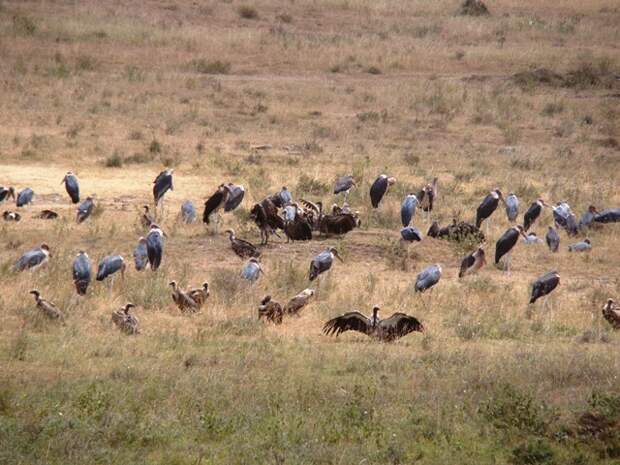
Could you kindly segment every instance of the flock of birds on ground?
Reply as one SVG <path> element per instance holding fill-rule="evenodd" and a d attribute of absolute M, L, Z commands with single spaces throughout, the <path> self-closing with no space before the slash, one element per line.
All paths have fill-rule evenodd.
<path fill-rule="evenodd" d="M 283 232 L 288 241 L 310 241 L 317 232 L 322 235 L 343 235 L 360 226 L 359 211 L 352 211 L 347 201 L 349 191 L 357 186 L 352 175 L 337 178 L 333 194 L 345 194 L 342 206 L 335 204 L 326 212 L 321 202 L 313 202 L 301 199 L 296 203 L 287 187 L 255 204 L 249 213 L 259 229 L 262 244 L 267 244 L 271 236 Z M 522 224 L 516 224 L 520 208 L 519 198 L 512 192 L 505 199 L 500 189 L 493 189 L 482 201 L 477 209 L 475 222 L 455 221 L 443 228 L 434 220 L 427 233 L 428 237 L 481 245 L 486 240 L 481 228 L 484 222 L 487 227 L 500 202 L 504 204 L 507 217 L 513 225 L 496 241 L 494 262 L 497 266 L 502 258 L 504 271 L 509 272 L 511 255 L 520 238 L 527 244 L 538 244 L 544 242 L 531 229 L 541 217 L 544 208 L 550 206 L 542 199 L 538 199 L 524 212 Z M 391 341 L 415 331 L 424 331 L 424 325 L 415 317 L 398 312 L 385 319 L 378 318 L 380 307 L 374 306 L 370 318 L 355 310 L 325 322 L 323 333 L 336 336 L 351 329 L 383 341 Z M 161 266 L 167 234 L 156 223 L 157 208 L 163 209 L 164 196 L 168 190 L 173 190 L 173 169 L 166 169 L 159 174 L 153 184 L 154 212 L 145 204 L 139 220 L 149 234 L 139 238 L 133 254 L 135 269 L 141 271 L 147 268 L 155 271 Z M 599 211 L 591 205 L 578 221 L 567 201 L 551 206 L 555 225 L 549 225 L 544 239 L 551 252 L 558 252 L 560 245 L 559 230 L 563 229 L 570 238 L 585 233 L 597 224 L 620 222 L 620 207 Z M 438 180 L 435 178 L 418 192 L 408 194 L 402 202 L 400 241 L 403 246 L 424 240 L 421 231 L 411 224 L 418 209 L 424 211 L 425 221 L 430 221 L 433 207 L 438 198 Z M 205 201 L 202 219 L 206 226 L 214 223 L 217 230 L 223 212 L 231 212 L 240 206 L 246 192 L 243 186 L 225 182 Z M 258 318 L 280 325 L 284 316 L 297 315 L 312 299 L 316 290 L 308 288 L 299 293 L 283 306 L 267 295 L 259 304 Z M 252 283 L 258 280 L 263 272 L 260 260 L 261 252 L 253 243 L 237 237 L 233 229 L 227 229 L 231 250 L 246 261 L 241 271 L 242 278 Z M 208 281 L 197 288 L 183 290 L 175 281 L 171 281 L 172 299 L 182 312 L 198 312 L 206 302 L 210 294 Z M 72 202 L 77 205 L 76 222 L 81 224 L 92 215 L 95 208 L 94 194 L 81 201 L 78 177 L 68 171 L 62 181 Z M 87 253 L 81 249 L 73 261 L 72 274 L 77 294 L 86 295 L 92 279 L 92 263 Z M 46 265 L 51 255 L 49 245 L 44 244 L 23 254 L 14 265 L 14 271 L 33 270 Z M 529 303 L 533 304 L 542 296 L 546 307 L 548 295 L 560 284 L 560 275 L 555 269 L 537 278 L 533 283 Z M 329 247 L 311 260 L 308 273 L 308 280 L 312 282 L 331 269 L 335 259 L 343 261 L 335 247 Z M 108 255 L 100 260 L 95 277 L 97 281 L 109 280 L 110 286 L 117 272 L 123 276 L 127 266 L 122 255 Z M 139 321 L 129 310 L 136 306 L 130 302 L 112 314 L 112 322 L 127 334 L 139 334 Z M 417 275 L 414 287 L 416 292 L 424 292 L 433 288 L 442 278 L 441 264 L 432 264 Z M 479 246 L 462 260 L 458 278 L 477 273 L 486 263 L 486 252 Z M 396 179 L 382 174 L 371 185 L 369 194 L 372 207 L 376 210 Z M 0 203 L 12 198 L 19 209 L 33 202 L 35 192 L 29 187 L 16 194 L 14 187 L 0 187 Z M 38 308 L 50 319 L 64 319 L 64 313 L 51 302 L 41 298 L 40 291 L 31 290 Z M 612 298 L 603 307 L 602 316 L 616 329 L 620 329 L 620 309 Z M 191 201 L 186 200 L 181 205 L 180 220 L 188 224 L 197 222 L 197 210 Z M 586 252 L 592 249 L 592 242 L 586 238 L 568 246 L 569 252 Z M 21 221 L 20 212 L 7 210 L 2 214 L 4 221 Z M 51 210 L 43 210 L 34 217 L 44 219 L 57 219 L 59 214 Z"/>

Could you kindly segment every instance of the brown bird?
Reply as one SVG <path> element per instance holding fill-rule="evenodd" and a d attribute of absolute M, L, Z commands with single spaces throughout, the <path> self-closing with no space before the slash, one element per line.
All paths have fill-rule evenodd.
<path fill-rule="evenodd" d="M 134 303 L 128 303 L 122 307 L 118 310 L 112 313 L 111 321 L 117 326 L 120 331 L 126 334 L 131 335 L 140 334 L 139 326 L 139 322 L 136 317 L 129 313 L 129 309 L 135 307 Z"/>
<path fill-rule="evenodd" d="M 332 319 L 325 323 L 323 330 L 324 335 L 336 335 L 351 330 L 357 331 L 384 342 L 391 342 L 414 331 L 424 332 L 424 327 L 421 322 L 414 317 L 398 312 L 386 319 L 382 320 L 378 318 L 379 306 L 373 306 L 373 314 L 370 319 L 357 311 L 349 312 L 341 316 Z"/>
<path fill-rule="evenodd" d="M 261 235 L 261 244 L 267 244 L 270 235 L 275 235 L 279 237 L 277 233 L 277 229 L 284 229 L 285 225 L 284 220 L 278 213 L 278 209 L 275 203 L 269 198 L 267 198 L 262 201 L 254 205 L 250 212 L 251 217 L 259 228 Z"/>
<path fill-rule="evenodd" d="M 195 301 L 199 308 L 203 306 L 210 294 L 209 290 L 209 286 L 208 282 L 204 282 L 202 286 L 203 287 L 191 289 L 188 293 L 190 298 Z"/>
<path fill-rule="evenodd" d="M 140 218 L 141 225 L 146 229 L 150 228 L 151 225 L 155 223 L 155 219 L 153 217 L 150 213 L 150 210 L 148 205 L 144 205 L 143 207 L 144 211 Z"/>
<path fill-rule="evenodd" d="M 171 297 L 179 309 L 183 312 L 194 312 L 198 311 L 199 307 L 198 305 L 188 294 L 178 287 L 176 281 L 172 281 L 168 284 L 172 287 L 173 292 Z"/>
<path fill-rule="evenodd" d="M 616 304 L 613 299 L 609 298 L 603 308 L 602 311 L 603 316 L 608 323 L 615 329 L 620 329 L 620 310 Z"/>
<path fill-rule="evenodd" d="M 42 219 L 57 219 L 59 215 L 58 214 L 58 213 L 52 210 L 47 209 L 43 210 L 39 213 L 39 214 L 35 216 L 35 218 Z"/>
<path fill-rule="evenodd" d="M 291 299 L 284 307 L 284 312 L 290 315 L 294 314 L 297 315 L 301 310 L 304 306 L 305 307 L 310 301 L 316 292 L 312 289 L 309 288 L 304 290 Z"/>
<path fill-rule="evenodd" d="M 471 254 L 467 255 L 462 261 L 459 273 L 459 278 L 463 277 L 469 274 L 473 274 L 480 270 L 486 263 L 485 257 L 485 253 L 481 246 Z"/>
<path fill-rule="evenodd" d="M 283 317 L 283 310 L 281 306 L 278 302 L 273 301 L 270 295 L 266 295 L 261 302 L 258 308 L 258 316 L 259 320 L 265 318 L 266 320 L 275 324 L 281 324 Z"/>
<path fill-rule="evenodd" d="M 45 299 L 41 299 L 39 291 L 35 289 L 29 292 L 34 295 L 37 307 L 50 319 L 57 320 L 64 320 L 64 316 L 62 312 L 51 302 Z"/>
<path fill-rule="evenodd" d="M 2 216 L 5 221 L 13 221 L 17 222 L 21 220 L 21 216 L 18 212 L 8 211 L 4 211 Z"/>
<path fill-rule="evenodd" d="M 236 238 L 234 230 L 230 229 L 226 231 L 229 235 L 229 239 L 231 244 L 231 247 L 235 254 L 242 258 L 249 258 L 253 257 L 256 258 L 260 257 L 260 253 L 254 245 L 249 242 L 242 239 Z"/>

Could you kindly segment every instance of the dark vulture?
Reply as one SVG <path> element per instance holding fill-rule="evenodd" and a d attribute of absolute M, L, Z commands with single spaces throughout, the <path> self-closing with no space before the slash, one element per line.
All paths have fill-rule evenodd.
<path fill-rule="evenodd" d="M 51 256 L 49 247 L 46 243 L 42 243 L 40 247 L 29 251 L 23 254 L 18 260 L 14 266 L 14 271 L 23 271 L 27 269 L 31 269 L 33 270 L 45 265 L 48 261 L 49 257 Z"/>
<path fill-rule="evenodd" d="M 200 309 L 204 305 L 210 294 L 209 287 L 209 283 L 205 281 L 201 287 L 192 289 L 188 292 L 189 296 L 198 306 Z"/>
<path fill-rule="evenodd" d="M 422 234 L 418 229 L 414 227 L 408 226 L 409 227 L 402 228 L 400 232 L 401 234 L 401 240 L 412 243 L 413 242 L 420 242 L 422 239 Z"/>
<path fill-rule="evenodd" d="M 42 219 L 57 219 L 59 215 L 58 214 L 58 213 L 52 210 L 46 209 L 45 209 L 35 216 L 35 218 Z"/>
<path fill-rule="evenodd" d="M 64 316 L 62 312 L 51 302 L 40 297 L 40 293 L 37 289 L 30 291 L 30 294 L 33 294 L 36 302 L 37 307 L 41 310 L 44 315 L 50 319 L 57 320 L 64 320 Z"/>
<path fill-rule="evenodd" d="M 98 267 L 96 278 L 97 281 L 102 281 L 108 277 L 113 275 L 119 271 L 121 272 L 121 276 L 124 277 L 124 272 L 126 267 L 123 256 L 118 255 L 112 256 L 106 256 L 99 262 Z"/>
<path fill-rule="evenodd" d="M 173 169 L 167 169 L 159 173 L 159 174 L 154 181 L 153 191 L 154 201 L 155 205 L 157 206 L 164 195 L 168 190 L 173 190 Z"/>
<path fill-rule="evenodd" d="M 602 314 L 604 318 L 615 330 L 620 329 L 620 310 L 615 303 L 613 299 L 609 298 L 604 306 L 602 310 Z"/>
<path fill-rule="evenodd" d="M 228 197 L 230 193 L 228 185 L 222 184 L 218 188 L 215 193 L 211 195 L 204 205 L 203 220 L 204 223 L 209 224 L 211 215 L 224 206 Z"/>
<path fill-rule="evenodd" d="M 468 255 L 462 260 L 459 273 L 459 279 L 467 275 L 477 273 L 486 263 L 485 254 L 484 250 L 480 247 L 475 251 L 471 254 Z"/>
<path fill-rule="evenodd" d="M 13 221 L 17 222 L 21 220 L 21 216 L 19 213 L 10 211 L 4 211 L 2 216 L 5 221 Z"/>
<path fill-rule="evenodd" d="M 85 221 L 92 213 L 94 209 L 94 205 L 93 198 L 89 196 L 78 206 L 77 211 L 76 219 L 77 223 L 81 223 Z"/>
<path fill-rule="evenodd" d="M 590 227 L 595 220 L 596 215 L 599 214 L 595 206 L 590 205 L 586 211 L 582 215 L 579 222 L 578 227 L 582 231 Z"/>
<path fill-rule="evenodd" d="M 415 289 L 416 292 L 423 292 L 430 289 L 438 283 L 441 277 L 442 273 L 442 268 L 440 264 L 434 264 L 429 266 L 419 273 L 416 278 Z"/>
<path fill-rule="evenodd" d="M 419 206 L 429 217 L 434 207 L 434 203 L 437 198 L 437 189 L 438 179 L 439 178 L 435 177 L 430 184 L 428 184 L 421 189 L 416 196 L 417 198 Z"/>
<path fill-rule="evenodd" d="M 412 332 L 424 332 L 424 327 L 420 321 L 414 317 L 403 313 L 398 312 L 383 320 L 378 318 L 379 306 L 373 306 L 373 316 L 369 318 L 357 311 L 349 312 L 326 322 L 323 328 L 324 335 L 333 335 L 337 336 L 342 333 L 351 330 L 359 332 L 376 339 L 386 342 L 391 342 Z"/>
<path fill-rule="evenodd" d="M 276 206 L 270 198 L 267 198 L 262 201 L 254 205 L 250 212 L 251 217 L 260 229 L 262 243 L 266 244 L 271 234 L 277 234 L 277 229 L 285 229 L 284 219 L 278 214 L 278 210 Z"/>
<path fill-rule="evenodd" d="M 242 239 L 236 238 L 234 230 L 230 229 L 226 231 L 229 235 L 230 244 L 232 249 L 236 255 L 243 259 L 253 257 L 260 257 L 260 253 L 254 245 L 249 242 Z"/>
<path fill-rule="evenodd" d="M 556 271 L 551 271 L 541 276 L 535 280 L 532 287 L 531 296 L 529 303 L 532 304 L 536 302 L 541 297 L 549 295 L 560 283 L 560 274 Z"/>
<path fill-rule="evenodd" d="M 156 271 L 161 264 L 164 248 L 164 234 L 157 224 L 152 224 L 149 232 L 146 238 L 147 255 L 150 267 L 152 271 Z"/>
<path fill-rule="evenodd" d="M 270 295 L 266 295 L 262 300 L 258 308 L 258 316 L 259 320 L 263 318 L 272 323 L 277 324 L 281 324 L 283 317 L 283 310 L 281 305 L 277 302 L 273 301 Z"/>
<path fill-rule="evenodd" d="M 66 190 L 71 199 L 72 203 L 77 204 L 80 200 L 80 196 L 79 183 L 77 178 L 72 171 L 68 171 L 61 182 L 65 184 Z"/>
<path fill-rule="evenodd" d="M 32 203 L 34 195 L 34 191 L 30 188 L 25 188 L 25 189 L 19 192 L 17 196 L 16 202 L 16 206 L 18 207 L 22 207 L 30 203 Z"/>
<path fill-rule="evenodd" d="M 484 220 L 488 219 L 497 208 L 499 204 L 500 200 L 504 202 L 502 193 L 497 187 L 489 193 L 483 200 L 477 209 L 476 218 L 476 227 L 480 228 L 481 225 Z"/>
<path fill-rule="evenodd" d="M 139 327 L 139 323 L 136 317 L 129 313 L 130 309 L 136 306 L 132 303 L 128 303 L 112 314 L 111 320 L 117 327 L 120 331 L 126 334 L 131 335 L 135 335 L 140 333 Z"/>
<path fill-rule="evenodd" d="M 620 222 L 620 208 L 613 208 L 609 209 L 606 209 L 595 215 L 594 221 L 600 223 L 611 223 Z"/>
<path fill-rule="evenodd" d="M 335 185 L 333 193 L 336 195 L 343 192 L 345 193 L 345 196 L 348 196 L 350 189 L 356 185 L 355 181 L 352 175 L 345 175 L 336 179 Z"/>
<path fill-rule="evenodd" d="M 415 194 L 409 193 L 405 198 L 401 206 L 401 220 L 403 227 L 408 227 L 413 218 L 418 204 L 418 200 Z"/>
<path fill-rule="evenodd" d="M 224 203 L 224 211 L 227 212 L 233 211 L 235 209 L 240 205 L 243 199 L 245 194 L 245 190 L 243 186 L 230 183 L 227 183 L 226 185 L 228 192 L 228 194 Z"/>
<path fill-rule="evenodd" d="M 473 241 L 480 243 L 484 242 L 485 237 L 481 230 L 473 224 L 466 222 L 453 220 L 452 224 L 440 228 L 438 221 L 434 221 L 426 234 L 430 237 L 449 240 L 454 242 Z"/>
<path fill-rule="evenodd" d="M 302 199 L 300 201 L 304 207 L 305 215 L 308 221 L 315 230 L 320 230 L 320 222 L 323 215 L 323 204 L 319 201 L 315 203 Z"/>
<path fill-rule="evenodd" d="M 557 231 L 553 226 L 549 226 L 545 237 L 546 243 L 552 252 L 558 252 L 560 243 L 560 237 Z"/>
<path fill-rule="evenodd" d="M 285 305 L 283 310 L 286 314 L 293 315 L 297 315 L 301 310 L 304 307 L 310 302 L 315 293 L 314 289 L 309 288 L 304 290 L 295 296 Z"/>
<path fill-rule="evenodd" d="M 326 250 L 322 252 L 315 256 L 311 262 L 309 272 L 309 280 L 312 281 L 318 277 L 321 274 L 329 270 L 333 263 L 333 259 L 336 258 L 342 262 L 343 262 L 342 258 L 339 256 L 338 251 L 333 247 L 331 247 Z"/>
<path fill-rule="evenodd" d="M 526 238 L 524 230 L 521 225 L 515 225 L 507 230 L 498 240 L 496 243 L 495 264 L 498 264 L 500 260 L 504 255 L 508 255 L 505 265 L 505 270 L 509 270 L 510 254 L 513 248 L 517 243 L 520 235 Z"/>
<path fill-rule="evenodd" d="M 198 304 L 184 291 L 177 285 L 176 281 L 172 281 L 168 284 L 172 287 L 172 298 L 174 302 L 177 306 L 182 312 L 197 312 L 199 308 Z"/>
<path fill-rule="evenodd" d="M 10 197 L 14 200 L 16 200 L 15 189 L 12 187 L 8 187 L 0 186 L 0 203 L 6 200 Z"/>
<path fill-rule="evenodd" d="M 297 203 L 292 203 L 291 206 L 293 210 L 293 220 L 285 220 L 284 231 L 289 241 L 302 240 L 312 240 L 312 228 L 305 215 L 300 214 Z"/>
<path fill-rule="evenodd" d="M 323 215 L 320 220 L 319 228 L 321 233 L 341 235 L 345 234 L 349 232 L 359 225 L 359 218 L 357 213 L 348 213 L 350 214 L 327 215 Z"/>
<path fill-rule="evenodd" d="M 524 220 L 523 227 L 524 231 L 528 231 L 529 229 L 536 221 L 540 216 L 542 212 L 543 208 L 546 204 L 543 199 L 538 199 L 536 202 L 532 203 L 524 215 Z"/>
<path fill-rule="evenodd" d="M 73 263 L 72 272 L 73 279 L 75 286 L 78 295 L 85 295 L 92 278 L 92 265 L 89 256 L 83 251 L 79 251 Z"/>
<path fill-rule="evenodd" d="M 382 174 L 374 181 L 370 188 L 370 196 L 372 207 L 376 209 L 379 205 L 381 201 L 384 196 L 388 191 L 389 187 L 395 183 L 396 179 L 393 177 L 389 177 L 386 175 Z"/>

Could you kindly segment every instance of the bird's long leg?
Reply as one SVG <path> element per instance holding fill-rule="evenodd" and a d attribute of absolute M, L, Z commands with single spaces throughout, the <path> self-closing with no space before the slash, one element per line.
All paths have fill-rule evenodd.
<path fill-rule="evenodd" d="M 506 258 L 504 264 L 504 270 L 509 276 L 510 272 L 510 269 L 511 253 L 506 254 Z"/>

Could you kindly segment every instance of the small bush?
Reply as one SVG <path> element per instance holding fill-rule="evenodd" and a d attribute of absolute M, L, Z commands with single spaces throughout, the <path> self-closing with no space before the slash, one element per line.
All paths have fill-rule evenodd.
<path fill-rule="evenodd" d="M 277 19 L 282 22 L 288 24 L 292 23 L 293 19 L 291 15 L 286 13 L 283 13 L 276 16 Z"/>
<path fill-rule="evenodd" d="M 539 439 L 532 442 L 528 442 L 520 445 L 515 448 L 512 453 L 512 458 L 511 462 L 515 465 L 526 465 L 549 464 L 554 463 L 554 453 L 549 444 L 543 440 Z"/>
<path fill-rule="evenodd" d="M 327 194 L 330 190 L 330 185 L 322 181 L 312 177 L 304 173 L 302 173 L 299 178 L 297 185 L 297 191 L 304 194 L 310 194 L 319 196 Z"/>
<path fill-rule="evenodd" d="M 138 130 L 134 131 L 133 131 L 128 135 L 129 140 L 142 140 L 143 136 L 142 132 Z"/>
<path fill-rule="evenodd" d="M 378 75 L 382 74 L 382 72 L 379 67 L 373 66 L 369 66 L 371 67 L 367 68 L 366 72 L 373 75 Z"/>
<path fill-rule="evenodd" d="M 34 35 L 37 29 L 36 23 L 30 17 L 18 14 L 13 16 L 12 21 L 13 30 L 16 35 L 29 36 Z"/>
<path fill-rule="evenodd" d="M 81 55 L 77 57 L 75 67 L 77 71 L 91 71 L 95 70 L 97 65 L 96 60 L 92 57 L 88 55 Z"/>
<path fill-rule="evenodd" d="M 403 155 L 403 159 L 406 164 L 410 166 L 414 166 L 420 163 L 420 156 L 414 154 L 411 152 L 407 152 Z"/>
<path fill-rule="evenodd" d="M 118 168 L 123 166 L 123 158 L 116 150 L 114 153 L 105 159 L 104 165 L 109 168 Z"/>
<path fill-rule="evenodd" d="M 160 154 L 162 150 L 161 144 L 155 139 L 153 139 L 150 144 L 148 149 L 151 154 Z"/>
<path fill-rule="evenodd" d="M 211 61 L 204 59 L 196 59 L 189 62 L 188 67 L 196 72 L 203 74 L 229 74 L 231 67 L 231 63 L 218 60 Z"/>
<path fill-rule="evenodd" d="M 259 16 L 257 11 L 254 7 L 247 5 L 243 5 L 239 7 L 237 11 L 240 17 L 244 19 L 249 19 L 253 20 L 258 19 Z"/>
<path fill-rule="evenodd" d="M 124 159 L 124 163 L 129 164 L 141 164 L 150 162 L 153 159 L 145 154 L 138 152 L 137 152 L 132 155 L 127 157 Z"/>
<path fill-rule="evenodd" d="M 545 116 L 552 116 L 556 114 L 560 113 L 564 111 L 564 107 L 563 103 L 559 102 L 558 103 L 554 102 L 546 104 L 542 111 L 542 115 Z"/>

